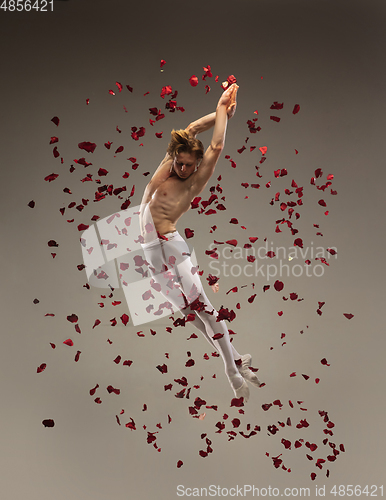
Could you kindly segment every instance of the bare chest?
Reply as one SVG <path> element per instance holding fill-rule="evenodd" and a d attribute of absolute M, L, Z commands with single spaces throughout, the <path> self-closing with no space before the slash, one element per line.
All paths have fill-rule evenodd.
<path fill-rule="evenodd" d="M 151 204 L 152 214 L 154 211 L 158 211 L 168 216 L 172 219 L 176 220 L 185 212 L 190 208 L 190 204 L 192 200 L 192 196 L 191 183 L 190 179 L 182 180 L 177 177 L 170 177 L 159 186 L 152 197 Z"/>

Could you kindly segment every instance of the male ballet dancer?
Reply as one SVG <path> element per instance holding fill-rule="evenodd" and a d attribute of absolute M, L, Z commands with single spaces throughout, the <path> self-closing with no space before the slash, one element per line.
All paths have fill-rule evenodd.
<path fill-rule="evenodd" d="M 140 216 L 143 240 L 142 247 L 153 279 L 161 293 L 168 301 L 185 315 L 189 315 L 189 322 L 194 315 L 192 323 L 202 332 L 208 341 L 221 355 L 225 365 L 225 372 L 236 397 L 247 401 L 249 397 L 249 390 L 246 380 L 256 387 L 261 386 L 257 376 L 249 369 L 252 357 L 248 354 L 241 356 L 230 342 L 229 333 L 224 320 L 216 321 L 218 314 L 209 301 L 204 291 L 198 274 L 191 261 L 188 246 L 176 229 L 177 220 L 191 207 L 192 200 L 202 192 L 212 175 L 224 145 L 228 119 L 235 114 L 238 85 L 233 84 L 220 97 L 216 111 L 193 122 L 184 130 L 172 131 L 167 153 L 145 189 L 142 200 Z M 203 144 L 196 137 L 199 133 L 207 130 L 214 126 L 211 142 L 205 154 Z"/>

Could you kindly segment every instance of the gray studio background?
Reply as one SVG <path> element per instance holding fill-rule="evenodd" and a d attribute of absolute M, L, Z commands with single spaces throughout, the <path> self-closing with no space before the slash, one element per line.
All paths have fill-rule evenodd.
<path fill-rule="evenodd" d="M 293 488 L 326 486 L 326 498 L 333 485 L 382 485 L 384 480 L 384 269 L 384 95 L 385 7 L 382 1 L 257 0 L 180 2 L 73 0 L 54 2 L 54 12 L 0 12 L 1 61 L 1 199 L 2 283 L 0 492 L 8 500 L 110 499 L 177 498 L 177 486 L 194 487 L 253 485 L 260 487 Z M 122 201 L 113 195 L 98 203 L 92 202 L 97 184 L 79 180 L 103 167 L 110 172 L 101 182 L 126 187 L 125 200 L 135 183 L 132 205 L 140 202 L 143 188 L 165 153 L 170 131 L 214 110 L 221 91 L 219 83 L 233 73 L 240 86 L 237 113 L 229 124 L 225 149 L 202 199 L 207 199 L 220 174 L 226 211 L 208 217 L 191 210 L 179 223 L 178 230 L 195 229 L 190 244 L 195 248 L 208 295 L 217 309 L 222 305 L 238 313 L 230 326 L 236 333 L 234 341 L 239 352 L 250 352 L 266 387 L 252 390 L 244 415 L 228 405 L 232 396 L 220 359 L 203 360 L 210 347 L 201 335 L 187 342 L 194 328 L 174 328 L 167 318 L 139 327 L 123 326 L 119 317 L 129 309 L 119 288 L 111 298 L 100 299 L 107 290 L 85 289 L 86 276 L 76 268 L 82 261 L 77 224 L 90 224 L 94 214 L 103 218 L 119 210 Z M 236 238 L 241 246 L 257 235 L 256 249 L 267 240 L 275 246 L 291 246 L 295 238 L 284 225 L 275 233 L 276 221 L 286 216 L 279 206 L 293 178 L 305 191 L 298 221 L 292 219 L 305 246 L 338 249 L 321 278 L 283 277 L 284 291 L 275 292 L 272 278 L 220 275 L 220 292 L 215 296 L 205 282 L 212 262 L 205 252 L 213 242 Z M 335 462 L 315 468 L 315 459 L 327 456 L 320 410 L 326 411 L 335 426 L 330 440 L 345 447 Z M 245 433 L 247 424 L 262 426 L 257 435 L 228 442 L 226 433 L 237 416 Z M 178 91 L 177 102 L 186 112 L 168 113 L 159 92 L 165 84 Z M 197 395 L 219 409 L 206 409 L 205 420 L 192 419 L 188 410 Z M 336 197 L 309 184 L 316 168 L 324 170 L 319 186 L 332 174 Z M 189 400 L 174 397 L 183 388 L 172 380 L 186 375 L 192 390 Z M 82 212 L 67 208 L 63 217 L 58 210 L 84 198 L 91 200 Z M 162 108 L 166 117 L 150 127 L 150 107 Z M 211 91 L 205 94 L 203 66 L 212 67 Z M 96 142 L 98 148 L 92 155 L 77 148 L 80 141 Z M 146 128 L 146 135 L 137 142 L 129 137 L 133 126 Z M 268 148 L 266 161 L 260 165 L 261 179 L 255 176 L 262 145 Z M 250 134 L 246 121 L 257 117 L 261 132 Z M 204 434 L 212 441 L 213 452 L 203 459 L 198 452 L 206 449 Z M 272 457 L 280 455 L 290 472 L 273 467 Z M 113 363 L 117 356 L 134 361 L 131 367 Z M 264 411 L 261 406 L 279 399 L 284 404 Z M 76 313 L 81 333 L 65 318 Z M 73 162 L 82 156 L 94 164 L 86 168 Z M 155 432 L 157 448 L 146 442 L 147 432 Z M 310 427 L 296 430 L 295 424 L 306 417 Z M 275 179 L 273 171 L 286 168 L 289 175 Z M 284 104 L 283 110 L 269 110 L 274 100 Z M 282 300 L 294 291 L 303 301 Z M 305 442 L 318 443 L 318 450 L 311 454 Z M 192 88 L 188 79 L 197 74 L 200 85 Z M 60 176 L 50 184 L 43 179 L 53 172 Z M 260 189 L 241 187 L 241 183 L 260 183 Z M 226 423 L 224 433 L 216 433 L 216 422 Z M 108 385 L 121 389 L 120 396 L 106 391 Z M 46 418 L 56 421 L 52 429 L 41 425 Z M 167 363 L 169 372 L 163 375 L 155 367 Z M 185 368 L 189 350 L 196 365 Z M 274 423 L 281 429 L 275 435 L 266 430 Z M 128 157 L 137 157 L 138 169 L 134 171 Z M 291 451 L 284 448 L 282 438 L 292 441 Z M 133 417 L 137 431 L 124 427 Z M 294 450 L 294 440 L 305 439 L 302 447 Z M 58 128 L 50 121 L 55 115 L 61 119 Z M 62 344 L 69 337 L 75 342 L 72 348 Z M 56 249 L 46 245 L 51 239 L 60 244 Z M 280 191 L 280 203 L 268 203 Z M 279 427 L 290 416 L 293 426 Z M 42 363 L 48 364 L 43 373 L 35 373 Z M 298 115 L 291 113 L 295 104 L 301 105 Z M 57 144 L 49 145 L 52 135 L 60 138 Z M 225 154 L 238 163 L 234 170 Z M 123 144 L 124 152 L 114 155 L 115 149 Z M 210 132 L 200 137 L 207 146 Z M 57 147 L 61 157 L 53 157 L 53 146 Z M 113 328 L 109 320 L 116 317 L 119 323 Z M 78 362 L 73 361 L 77 350 L 82 351 Z M 280 123 L 270 120 L 271 115 L 280 116 Z M 102 145 L 112 140 L 111 151 Z M 236 285 L 239 292 L 225 294 Z M 319 315 L 317 302 L 325 302 Z M 94 397 L 88 392 L 98 384 Z M 115 81 L 124 85 L 120 94 Z M 163 388 L 173 382 L 172 392 Z M 322 197 L 328 207 L 317 204 Z M 246 299 L 257 293 L 252 304 Z M 102 324 L 92 328 L 97 317 Z M 233 216 L 240 224 L 228 223 Z"/>

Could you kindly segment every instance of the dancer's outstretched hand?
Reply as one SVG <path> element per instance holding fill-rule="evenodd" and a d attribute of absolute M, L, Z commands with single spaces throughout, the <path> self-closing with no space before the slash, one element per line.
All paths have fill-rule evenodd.
<path fill-rule="evenodd" d="M 236 84 L 234 84 L 230 87 L 232 88 L 233 86 L 230 102 L 228 106 L 227 111 L 228 119 L 232 118 L 235 113 L 237 104 L 236 99 L 239 86 Z"/>
<path fill-rule="evenodd" d="M 224 91 L 220 98 L 218 102 L 217 108 L 222 107 L 220 106 L 225 106 L 228 108 L 232 103 L 232 97 L 234 89 L 234 88 L 236 84 L 232 84 L 229 88 Z"/>

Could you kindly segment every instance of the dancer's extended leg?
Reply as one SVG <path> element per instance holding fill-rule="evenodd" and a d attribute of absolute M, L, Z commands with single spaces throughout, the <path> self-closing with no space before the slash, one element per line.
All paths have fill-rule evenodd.
<path fill-rule="evenodd" d="M 217 313 L 204 293 L 200 279 L 197 273 L 192 271 L 193 267 L 188 246 L 181 236 L 177 232 L 166 235 L 168 240 L 162 240 L 143 245 L 146 261 L 150 264 L 149 268 L 155 281 L 161 285 L 160 292 L 173 304 L 185 314 L 193 311 L 200 322 L 196 320 L 196 325 L 206 338 L 219 352 L 224 362 L 226 374 L 235 393 L 236 397 L 243 397 L 246 402 L 249 396 L 249 389 L 244 379 L 240 374 L 235 362 L 235 354 L 239 360 L 240 356 L 230 343 L 229 333 L 224 321 L 217 322 Z M 188 304 L 192 304 L 197 299 L 203 306 L 202 310 L 190 310 Z M 212 339 L 217 333 L 222 337 L 217 340 Z"/>
<path fill-rule="evenodd" d="M 195 317 L 193 324 L 202 332 L 209 342 L 220 354 L 223 360 L 225 367 L 225 372 L 235 393 L 236 397 L 243 397 L 246 402 L 249 396 L 249 389 L 238 369 L 234 359 L 241 359 L 240 355 L 233 346 L 230 340 L 228 330 L 224 320 L 217 322 L 217 312 L 210 303 L 203 289 L 198 300 L 205 306 L 205 310 L 195 311 Z M 214 340 L 213 337 L 218 334 L 221 338 Z"/>

